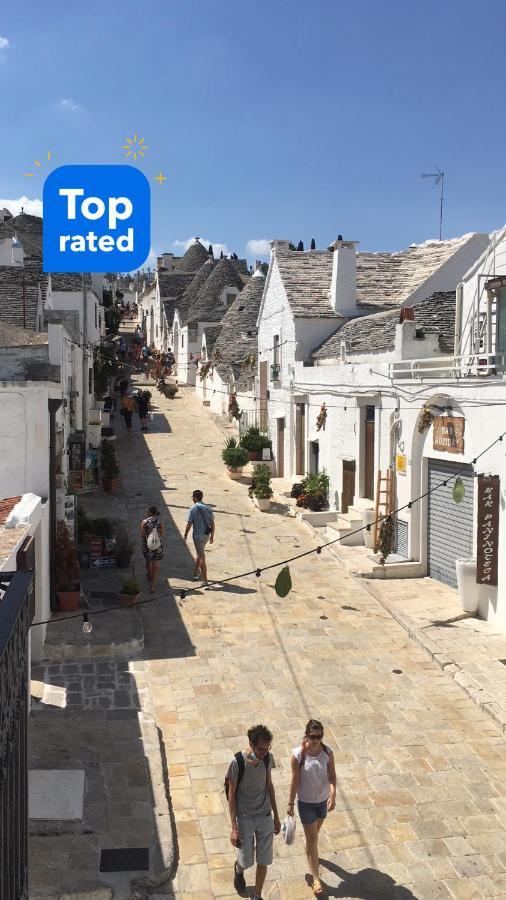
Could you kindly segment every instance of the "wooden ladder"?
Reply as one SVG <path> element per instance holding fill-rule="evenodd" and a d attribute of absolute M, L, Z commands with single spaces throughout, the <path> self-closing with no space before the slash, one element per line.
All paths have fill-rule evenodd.
<path fill-rule="evenodd" d="M 381 520 L 390 514 L 393 510 L 393 470 L 389 468 L 384 474 L 379 470 L 377 474 L 377 480 L 375 506 L 375 523 L 373 527 L 373 547 L 375 550 L 379 531 L 381 524 Z"/>

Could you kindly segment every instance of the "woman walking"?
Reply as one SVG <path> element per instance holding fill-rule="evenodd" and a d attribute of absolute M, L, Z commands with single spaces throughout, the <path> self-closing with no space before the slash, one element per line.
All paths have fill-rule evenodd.
<path fill-rule="evenodd" d="M 132 416 L 135 409 L 135 402 L 132 395 L 132 393 L 129 389 L 122 397 L 120 413 L 124 416 L 126 427 L 128 432 L 132 432 Z"/>
<path fill-rule="evenodd" d="M 149 391 L 145 390 L 139 392 L 137 400 L 137 406 L 141 427 L 141 432 L 148 432 L 148 422 L 150 406 L 151 394 Z"/>
<path fill-rule="evenodd" d="M 163 551 L 162 538 L 164 534 L 164 525 L 160 522 L 159 513 L 156 506 L 149 506 L 146 511 L 146 517 L 141 524 L 140 532 L 142 540 L 142 549 L 145 560 L 147 577 L 151 585 L 150 589 L 150 593 L 154 593 L 156 585 L 160 561 L 163 559 Z"/>
<path fill-rule="evenodd" d="M 287 814 L 293 817 L 295 796 L 297 796 L 299 816 L 305 833 L 307 858 L 310 871 L 313 877 L 313 892 L 316 897 L 323 897 L 325 893 L 319 874 L 318 835 L 327 813 L 335 808 L 336 790 L 336 775 L 333 751 L 323 743 L 324 728 L 320 721 L 312 719 L 307 723 L 301 747 L 295 748 L 291 760 L 292 776 Z"/>

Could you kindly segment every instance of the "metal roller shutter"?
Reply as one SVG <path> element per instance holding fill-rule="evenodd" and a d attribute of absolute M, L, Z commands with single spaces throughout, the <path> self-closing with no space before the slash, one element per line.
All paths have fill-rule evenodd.
<path fill-rule="evenodd" d="M 458 463 L 429 459 L 428 478 L 428 490 L 432 489 L 447 478 L 459 472 L 464 485 L 465 493 L 462 502 L 456 503 L 453 499 L 454 478 L 446 487 L 441 487 L 428 496 L 428 575 L 452 587 L 457 587 L 455 561 L 459 558 L 469 558 L 472 552 L 474 488 L 473 470 L 472 466 L 464 466 Z"/>

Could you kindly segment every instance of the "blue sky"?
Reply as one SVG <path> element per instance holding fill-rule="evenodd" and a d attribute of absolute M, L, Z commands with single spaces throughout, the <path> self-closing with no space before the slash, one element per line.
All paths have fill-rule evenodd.
<path fill-rule="evenodd" d="M 51 166 L 70 163 L 121 163 L 125 136 L 142 135 L 149 149 L 139 165 L 152 184 L 152 242 L 156 252 L 173 249 L 196 234 L 245 256 L 249 241 L 280 237 L 323 247 L 339 234 L 359 241 L 362 250 L 394 250 L 438 236 L 439 188 L 419 176 L 438 165 L 446 171 L 444 236 L 451 237 L 469 231 L 489 231 L 506 223 L 505 145 L 506 135 L 504 60 L 494 38 L 506 28 L 506 8 L 503 2 L 382 0 L 362 2 L 279 0 L 216 0 L 212 3 L 195 0 L 147 0 L 141 5 L 128 0 L 87 0 L 86 5 L 52 0 L 48 5 L 27 0 L 21 8 L 5 3 L 0 18 L 0 198 L 41 197 L 43 178 Z M 44 164 L 33 180 L 24 176 L 37 157 Z M 161 169 L 169 179 L 162 187 L 152 179 Z M 52 150 L 52 163 L 46 163 L 46 150 Z"/>

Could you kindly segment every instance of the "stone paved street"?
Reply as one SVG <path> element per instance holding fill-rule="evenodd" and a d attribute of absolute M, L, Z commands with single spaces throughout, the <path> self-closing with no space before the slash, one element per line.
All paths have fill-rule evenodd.
<path fill-rule="evenodd" d="M 147 666 L 144 675 L 167 758 L 180 859 L 174 886 L 179 900 L 207 900 L 234 897 L 231 872 L 233 859 L 223 787 L 224 772 L 231 755 L 244 745 L 247 726 L 262 720 L 274 731 L 274 781 L 282 814 L 286 808 L 290 750 L 300 742 L 303 726 L 310 715 L 324 720 L 327 740 L 336 753 L 339 799 L 323 830 L 321 848 L 323 872 L 331 897 L 466 898 L 506 897 L 506 741 L 492 720 L 477 708 L 457 683 L 421 650 L 383 607 L 326 552 L 292 563 L 293 590 L 283 601 L 273 591 L 276 569 L 205 592 L 191 583 L 191 556 L 181 537 L 192 489 L 200 487 L 216 512 L 217 538 L 208 555 L 210 578 L 220 578 L 280 560 L 314 546 L 314 537 L 279 507 L 262 514 L 249 502 L 246 485 L 228 480 L 219 455 L 225 436 L 189 390 L 183 388 L 173 402 L 154 394 L 157 410 L 151 433 L 120 436 L 121 469 L 129 524 L 136 531 L 146 503 L 160 504 L 168 533 L 163 571 L 176 595 L 160 584 L 161 599 L 142 608 Z M 264 896 L 271 899 L 310 897 L 300 824 L 294 846 L 286 848 L 279 837 Z M 188 592 L 183 601 L 178 594 L 183 586 Z"/>

